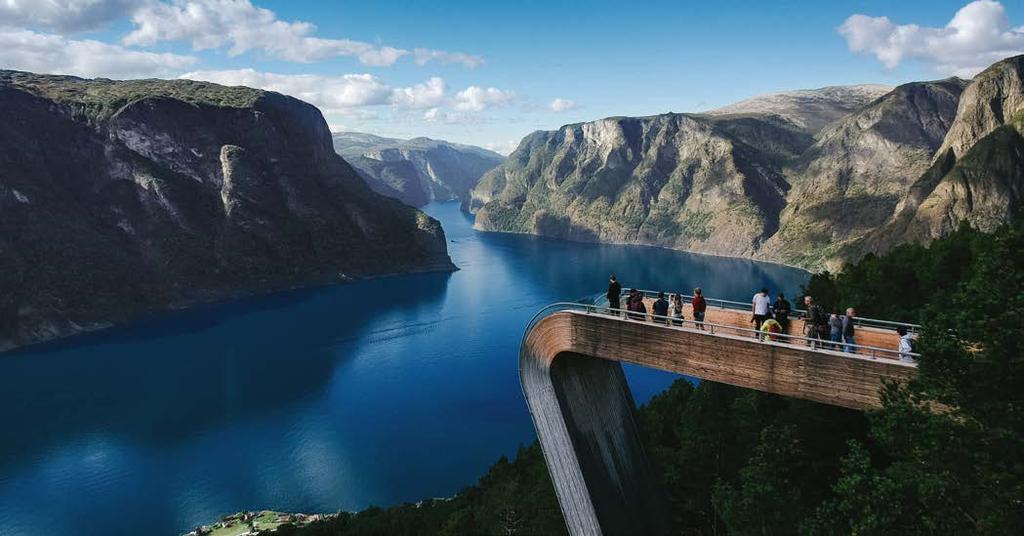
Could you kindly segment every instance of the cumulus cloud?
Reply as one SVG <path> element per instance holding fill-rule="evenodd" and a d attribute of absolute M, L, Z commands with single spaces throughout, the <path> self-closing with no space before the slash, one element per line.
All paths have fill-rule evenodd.
<path fill-rule="evenodd" d="M 437 61 L 444 64 L 455 63 L 471 69 L 478 67 L 484 64 L 484 60 L 481 56 L 473 55 L 457 52 L 449 52 L 441 50 L 434 50 L 421 48 L 417 48 L 413 50 L 415 61 L 418 65 L 424 65 L 432 61 Z"/>
<path fill-rule="evenodd" d="M 168 41 L 188 41 L 195 50 L 227 48 L 229 55 L 235 56 L 251 51 L 258 51 L 283 60 L 307 63 L 342 56 L 356 57 L 365 66 L 390 66 L 403 57 L 412 54 L 408 50 L 347 39 L 330 39 L 313 36 L 317 26 L 308 22 L 291 22 L 280 20 L 273 11 L 253 5 L 250 0 L 173 0 L 169 2 L 154 1 L 145 3 L 133 11 L 132 20 L 137 27 L 122 40 L 128 46 L 146 46 Z M 475 67 L 484 61 L 477 56 L 424 49 L 416 49 L 415 62 L 421 65 L 433 60 Z"/>
<path fill-rule="evenodd" d="M 567 99 L 560 98 L 556 98 L 551 102 L 549 106 L 552 111 L 557 112 L 561 112 L 572 109 L 576 107 L 575 101 Z"/>
<path fill-rule="evenodd" d="M 970 77 L 995 61 L 1024 52 L 1024 29 L 1011 27 L 1003 5 L 995 0 L 976 0 L 962 7 L 943 28 L 924 27 L 913 24 L 896 24 L 886 16 L 875 17 L 859 14 L 851 15 L 837 30 L 846 40 L 851 51 L 873 55 L 891 70 L 910 58 L 932 65 L 939 74 Z"/>
<path fill-rule="evenodd" d="M 392 103 L 397 106 L 409 108 L 433 108 L 439 105 L 443 101 L 446 90 L 446 85 L 443 79 L 439 77 L 432 77 L 425 82 L 410 87 L 402 88 L 397 88 L 392 91 Z"/>
<path fill-rule="evenodd" d="M 57 35 L 36 32 L 29 30 L 0 28 L 0 63 L 4 68 L 54 74 L 66 74 L 87 77 L 136 78 L 172 76 L 193 65 L 198 60 L 193 57 L 167 53 L 157 53 L 127 49 L 123 47 L 93 40 L 76 40 Z"/>
<path fill-rule="evenodd" d="M 41 28 L 62 33 L 70 33 L 94 29 L 121 18 L 141 5 L 148 0 L 0 0 L 0 25 Z"/>
<path fill-rule="evenodd" d="M 348 74 L 337 76 L 277 74 L 257 71 L 253 69 L 195 71 L 184 74 L 182 78 L 207 81 L 227 85 L 242 85 L 286 94 L 316 105 L 326 114 L 344 115 L 364 119 L 374 116 L 373 112 L 358 109 L 367 106 L 392 105 L 405 108 L 424 108 L 437 105 L 443 100 L 446 86 L 443 78 L 433 77 L 423 83 L 403 88 L 393 88 L 372 74 Z"/>
<path fill-rule="evenodd" d="M 516 97 L 515 92 L 502 90 L 493 87 L 485 88 L 477 86 L 471 86 L 455 94 L 455 109 L 461 111 L 479 112 L 489 108 L 500 107 L 504 107 L 513 103 Z"/>

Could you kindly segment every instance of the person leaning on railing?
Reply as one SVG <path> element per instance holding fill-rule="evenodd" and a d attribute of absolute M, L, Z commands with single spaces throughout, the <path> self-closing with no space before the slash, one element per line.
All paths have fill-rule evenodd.
<path fill-rule="evenodd" d="M 644 321 L 646 318 L 647 309 L 643 301 L 643 293 L 634 288 L 630 290 L 627 307 L 628 311 L 630 311 L 629 318 L 635 320 Z"/>

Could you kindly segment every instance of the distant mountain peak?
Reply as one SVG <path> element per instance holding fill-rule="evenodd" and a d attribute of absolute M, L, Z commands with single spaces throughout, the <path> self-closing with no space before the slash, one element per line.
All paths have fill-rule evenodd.
<path fill-rule="evenodd" d="M 479 147 L 423 137 L 408 139 L 391 138 L 360 132 L 340 132 L 332 134 L 336 152 L 354 166 L 366 182 L 377 192 L 397 199 L 412 206 L 422 206 L 434 200 L 456 200 L 464 201 L 481 176 L 504 161 L 504 157 L 498 153 Z"/>
<path fill-rule="evenodd" d="M 774 116 L 782 118 L 797 127 L 813 133 L 818 131 L 826 125 L 842 117 L 851 113 L 893 90 L 892 86 L 873 84 L 862 84 L 845 86 L 830 86 L 814 89 L 806 89 L 771 93 L 755 96 L 739 102 L 703 112 L 706 116 L 750 116 L 763 117 Z"/>

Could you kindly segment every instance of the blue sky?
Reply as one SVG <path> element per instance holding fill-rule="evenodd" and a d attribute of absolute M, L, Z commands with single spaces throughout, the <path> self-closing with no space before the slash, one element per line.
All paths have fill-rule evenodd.
<path fill-rule="evenodd" d="M 1021 1 L 912 1 L 890 2 L 789 1 L 783 2 L 549 1 L 482 2 L 207 0 L 10 0 L 0 4 L 0 67 L 91 76 L 130 77 L 187 77 L 260 86 L 289 93 L 319 105 L 332 127 L 402 137 L 422 135 L 492 147 L 507 152 L 528 132 L 613 115 L 635 115 L 704 110 L 766 92 L 854 83 L 896 84 L 957 74 L 969 76 L 998 57 L 1024 52 L 1024 8 Z"/>

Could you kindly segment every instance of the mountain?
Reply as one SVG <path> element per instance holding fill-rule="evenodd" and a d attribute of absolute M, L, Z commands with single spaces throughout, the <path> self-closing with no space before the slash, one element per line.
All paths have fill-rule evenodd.
<path fill-rule="evenodd" d="M 793 186 L 780 219 L 780 229 L 758 253 L 758 257 L 802 266 L 835 265 L 843 262 L 840 252 L 851 241 L 857 240 L 888 221 L 912 184 L 929 168 L 931 157 L 941 144 L 955 116 L 958 100 L 967 82 L 956 78 L 946 80 L 905 84 L 823 129 L 818 135 L 816 142 L 785 175 Z"/>
<path fill-rule="evenodd" d="M 421 137 L 407 140 L 380 137 L 370 134 L 354 132 L 334 133 L 333 138 L 335 150 L 359 171 L 371 188 L 380 193 L 400 200 L 408 205 L 421 206 L 435 200 L 466 200 L 471 189 L 475 186 L 482 175 L 502 163 L 505 158 L 497 153 L 477 147 Z"/>
<path fill-rule="evenodd" d="M 723 119 L 691 114 L 669 114 L 638 118 L 619 117 L 565 126 L 555 132 L 537 132 L 524 139 L 503 165 L 485 175 L 473 193 L 470 209 L 477 209 L 476 224 L 481 229 L 531 233 L 577 240 L 648 244 L 734 256 L 751 256 L 763 241 L 774 233 L 789 186 L 782 177 L 783 166 L 796 158 L 814 142 L 811 135 L 771 121 L 745 117 Z"/>
<path fill-rule="evenodd" d="M 120 322 L 143 313 L 210 300 L 350 278 L 402 272 L 452 269 L 440 224 L 423 213 L 372 192 L 333 149 L 327 125 L 316 107 L 276 93 L 183 80 L 112 81 L 0 71 L 0 216 L 0 350 Z"/>
<path fill-rule="evenodd" d="M 813 132 L 817 132 L 826 125 L 857 110 L 892 90 L 891 86 L 868 84 L 847 86 L 833 86 L 816 89 L 781 92 L 758 96 L 713 110 L 704 112 L 705 115 L 720 117 L 750 116 L 764 118 L 775 118 L 790 123 L 798 128 Z"/>
<path fill-rule="evenodd" d="M 866 251 L 879 252 L 901 243 L 928 241 L 945 235 L 964 222 L 983 231 L 990 231 L 1020 214 L 1024 195 L 1024 72 L 1024 56 L 1016 56 L 996 63 L 977 75 L 961 96 L 954 121 L 935 154 L 930 167 L 911 187 L 908 195 L 901 202 L 891 222 L 849 248 L 849 256 L 854 257 Z"/>
<path fill-rule="evenodd" d="M 1019 58 L 1012 58 L 990 68 L 970 83 L 956 78 L 907 84 L 894 88 L 868 85 L 824 88 L 766 95 L 700 114 L 667 114 L 640 118 L 614 117 L 528 135 L 505 163 L 485 175 L 472 193 L 469 208 L 477 213 L 476 226 L 485 230 L 534 233 L 577 240 L 647 244 L 706 253 L 756 258 L 814 269 L 834 269 L 869 252 L 880 252 L 902 242 L 929 240 L 945 234 L 963 220 L 988 230 L 1018 212 L 1021 186 L 1020 144 L 1024 103 Z"/>

